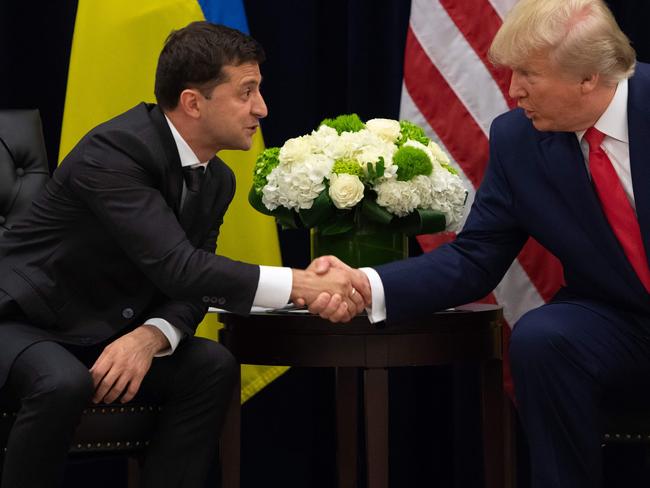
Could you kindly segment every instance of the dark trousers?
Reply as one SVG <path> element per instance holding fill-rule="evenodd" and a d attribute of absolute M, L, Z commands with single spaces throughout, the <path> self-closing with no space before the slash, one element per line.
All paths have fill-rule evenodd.
<path fill-rule="evenodd" d="M 572 301 L 548 304 L 524 315 L 514 328 L 510 345 L 510 357 L 519 414 L 529 442 L 533 488 L 600 488 L 603 484 L 601 444 L 604 414 L 613 406 L 617 407 L 650 405 L 650 319 L 638 316 L 588 301 Z"/>
<path fill-rule="evenodd" d="M 192 337 L 183 341 L 171 356 L 155 358 L 141 385 L 138 397 L 154 400 L 164 406 L 156 431 L 146 452 L 143 476 L 143 487 L 164 487 L 203 488 L 210 464 L 214 459 L 228 401 L 232 393 L 234 374 L 238 365 L 227 350 L 213 341 Z M 67 452 L 82 411 L 89 403 L 94 389 L 88 370 L 103 347 L 82 348 L 65 346 L 49 340 L 31 345 L 16 358 L 2 392 L 3 397 L 10 396 L 21 405 L 9 438 L 2 471 L 2 488 L 52 488 L 60 486 Z"/>

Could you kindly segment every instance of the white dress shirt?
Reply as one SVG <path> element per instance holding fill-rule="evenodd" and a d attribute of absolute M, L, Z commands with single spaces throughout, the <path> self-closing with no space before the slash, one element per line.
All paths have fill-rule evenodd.
<path fill-rule="evenodd" d="M 257 288 L 253 303 L 254 306 L 274 308 L 279 308 L 284 306 L 288 303 L 292 286 L 292 273 L 290 268 L 280 267 L 260 266 L 260 274 Z M 193 151 L 169 119 L 165 116 L 177 147 L 182 167 L 188 167 L 207 166 L 208 162 L 201 162 Z M 171 347 L 156 354 L 157 357 L 169 355 L 173 353 L 183 337 L 183 332 L 163 318 L 149 318 L 144 323 L 157 327 L 167 337 Z M 186 186 L 184 182 L 181 199 L 183 203 L 186 193 Z"/>
<path fill-rule="evenodd" d="M 605 135 L 601 146 L 609 157 L 615 170 L 618 175 L 627 196 L 633 208 L 635 208 L 630 165 L 627 111 L 628 82 L 626 78 L 618 84 L 614 97 L 605 111 L 593 126 Z M 386 319 L 385 295 L 382 281 L 377 272 L 371 268 L 360 268 L 367 275 L 370 282 L 372 294 L 372 305 L 367 310 L 370 322 L 375 323 Z M 585 160 L 588 169 L 588 162 L 589 146 L 583 138 L 585 131 L 576 132 Z"/>
<path fill-rule="evenodd" d="M 626 79 L 618 83 L 615 94 L 606 110 L 597 121 L 594 127 L 605 135 L 601 146 L 609 158 L 621 182 L 626 195 L 632 206 L 635 210 L 635 202 L 633 193 L 630 162 L 627 111 L 628 87 L 628 80 Z M 586 131 L 580 131 L 575 133 L 580 143 L 588 172 L 589 170 L 588 162 L 589 146 L 583 136 Z"/>

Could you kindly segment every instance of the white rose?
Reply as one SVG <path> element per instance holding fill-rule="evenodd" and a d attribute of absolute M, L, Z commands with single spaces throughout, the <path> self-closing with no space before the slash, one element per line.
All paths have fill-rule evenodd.
<path fill-rule="evenodd" d="M 358 176 L 343 173 L 338 175 L 334 174 L 330 175 L 330 180 L 329 195 L 336 207 L 342 209 L 351 208 L 362 200 L 364 193 L 364 186 Z"/>
<path fill-rule="evenodd" d="M 376 118 L 377 119 L 372 119 L 366 122 L 366 128 L 370 131 L 376 134 L 386 141 L 393 143 L 396 141 L 400 134 L 400 125 L 398 121 L 390 119 Z"/>

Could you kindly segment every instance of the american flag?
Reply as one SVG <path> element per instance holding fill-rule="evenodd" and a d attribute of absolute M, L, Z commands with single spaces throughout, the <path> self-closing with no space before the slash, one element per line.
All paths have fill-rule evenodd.
<path fill-rule="evenodd" d="M 488 49 L 508 10 L 515 4 L 517 0 L 412 0 L 410 20 L 405 51 L 404 77 L 399 118 L 412 121 L 426 128 L 430 136 L 446 150 L 465 179 L 468 190 L 468 208 L 481 181 L 488 162 L 488 137 L 491 121 L 497 116 L 513 107 L 515 103 L 508 97 L 509 74 L 507 70 L 495 68 L 487 59 Z M 525 312 L 546 302 L 555 294 L 563 280 L 560 262 L 534 240 L 530 239 L 489 299 L 503 305 L 506 321 L 512 326 Z M 454 236 L 421 236 L 417 239 L 425 252 Z"/>

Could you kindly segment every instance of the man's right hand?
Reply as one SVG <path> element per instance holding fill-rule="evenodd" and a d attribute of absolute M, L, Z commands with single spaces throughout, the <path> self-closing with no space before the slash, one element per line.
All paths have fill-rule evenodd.
<path fill-rule="evenodd" d="M 299 290 L 293 289 L 291 297 L 293 302 L 299 305 L 307 304 L 310 311 L 334 322 L 342 321 L 346 322 L 362 311 L 365 307 L 370 306 L 372 299 L 370 284 L 366 274 L 347 265 L 334 256 L 325 256 L 315 259 L 305 271 L 314 273 L 322 278 L 340 276 L 349 281 L 351 287 L 347 296 L 327 289 L 322 289 L 315 299 L 311 299 L 306 296 L 300 295 Z"/>
<path fill-rule="evenodd" d="M 301 270 L 293 269 L 293 284 L 290 299 L 298 305 L 307 305 L 310 311 L 334 322 L 347 322 L 363 310 L 365 306 L 365 298 L 354 285 L 349 273 L 345 270 L 332 267 L 318 273 L 313 269 Z"/>

